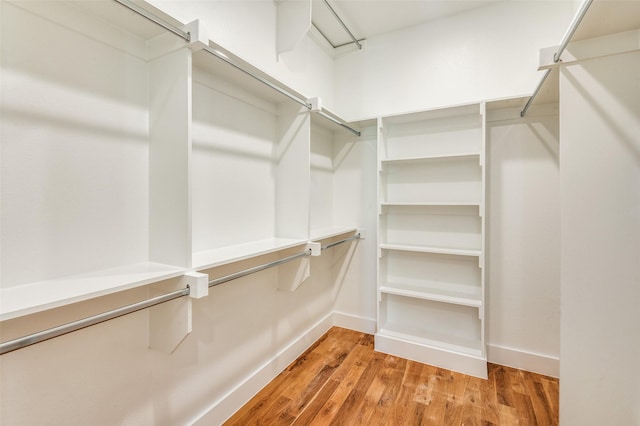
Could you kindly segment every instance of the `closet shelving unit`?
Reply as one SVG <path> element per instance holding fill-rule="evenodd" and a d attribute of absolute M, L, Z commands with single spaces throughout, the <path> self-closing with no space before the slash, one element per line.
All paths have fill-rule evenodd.
<path fill-rule="evenodd" d="M 3 36 L 2 114 L 9 118 L 2 125 L 2 276 L 0 315 L 2 321 L 202 271 L 242 260 L 306 245 L 310 240 L 309 223 L 310 147 L 311 106 L 305 97 L 202 36 L 198 22 L 186 26 L 143 1 L 133 6 L 148 12 L 178 31 L 161 27 L 120 4 L 127 0 L 86 2 L 2 2 Z M 247 70 L 280 90 L 276 90 L 248 75 Z M 234 67 L 215 57 L 208 49 L 235 63 Z M 294 101 L 280 92 L 288 92 L 301 101 Z M 187 42 L 188 32 L 197 39 Z"/>
<path fill-rule="evenodd" d="M 379 119 L 378 156 L 378 330 L 376 334 L 376 350 L 486 378 L 486 358 L 484 346 L 484 202 L 485 160 L 484 104 L 473 104 Z"/>

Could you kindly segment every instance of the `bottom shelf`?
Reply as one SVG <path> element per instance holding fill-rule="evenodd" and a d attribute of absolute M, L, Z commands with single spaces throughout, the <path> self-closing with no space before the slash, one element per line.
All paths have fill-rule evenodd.
<path fill-rule="evenodd" d="M 478 307 L 467 306 L 448 303 L 396 294 L 382 293 L 381 298 L 379 326 L 379 334 L 415 343 L 419 345 L 433 347 L 448 351 L 479 357 L 484 356 L 482 327 L 484 322 L 479 318 L 480 311 Z"/>
<path fill-rule="evenodd" d="M 431 346 L 425 343 L 421 343 L 411 340 L 406 339 L 404 335 L 392 332 L 382 329 L 375 336 L 375 350 L 381 352 L 446 369 L 481 378 L 487 379 L 488 375 L 486 357 L 482 355 L 474 355 L 452 351 L 436 346 Z"/>
<path fill-rule="evenodd" d="M 139 263 L 51 280 L 32 283 L 5 288 L 0 291 L 0 321 L 7 320 L 82 301 L 150 284 L 183 275 L 185 270 L 181 268 L 150 262 Z"/>

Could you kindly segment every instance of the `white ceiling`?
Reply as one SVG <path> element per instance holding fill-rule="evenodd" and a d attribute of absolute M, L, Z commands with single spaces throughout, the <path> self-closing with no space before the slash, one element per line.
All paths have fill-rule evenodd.
<path fill-rule="evenodd" d="M 357 39 L 363 39 L 390 32 L 479 7 L 502 0 L 327 0 Z M 322 0 L 313 0 L 312 7 L 312 21 L 321 33 L 335 46 L 351 42 L 351 38 L 333 16 Z"/>

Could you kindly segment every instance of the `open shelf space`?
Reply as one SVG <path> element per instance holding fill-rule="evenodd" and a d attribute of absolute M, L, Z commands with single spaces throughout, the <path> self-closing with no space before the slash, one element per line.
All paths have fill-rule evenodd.
<path fill-rule="evenodd" d="M 379 247 L 383 250 L 391 250 L 402 251 L 417 252 L 439 254 L 446 254 L 462 256 L 468 256 L 477 257 L 481 256 L 481 251 L 479 250 L 451 249 L 453 248 L 412 245 L 386 244 L 380 244 Z"/>
<path fill-rule="evenodd" d="M 356 193 L 356 189 L 347 188 L 352 183 L 346 178 L 349 171 L 349 147 L 359 142 L 359 138 L 334 123 L 311 112 L 310 143 L 310 190 L 309 195 L 310 211 L 310 240 L 317 241 L 355 231 L 354 221 L 350 220 L 351 212 L 346 210 L 350 203 L 342 198 Z"/>
<path fill-rule="evenodd" d="M 152 54 L 186 44 L 183 40 L 112 1 L 90 2 L 2 2 L 3 25 L 2 30 L 2 172 L 1 276 L 3 320 L 171 278 L 183 274 L 186 264 L 168 262 L 156 257 L 151 249 L 150 217 L 155 211 L 150 206 L 150 159 L 149 100 Z"/>
<path fill-rule="evenodd" d="M 390 294 L 382 294 L 379 330 L 378 334 L 410 341 L 422 345 L 434 347 L 475 356 L 482 356 L 481 339 L 481 322 L 478 318 L 478 309 L 473 307 L 445 303 Z"/>
<path fill-rule="evenodd" d="M 309 116 L 306 109 L 276 92 L 240 86 L 233 74 L 241 73 L 208 53 L 200 52 L 194 55 L 192 98 L 193 105 L 191 169 L 192 225 L 192 268 L 204 269 L 306 243 L 309 230 L 308 200 Z"/>
<path fill-rule="evenodd" d="M 478 307 L 482 305 L 481 274 L 477 259 L 473 257 L 405 251 L 384 251 L 380 261 L 380 291 L 383 292 Z"/>
<path fill-rule="evenodd" d="M 385 208 L 385 213 L 380 216 L 380 223 L 381 229 L 379 237 L 382 245 L 402 246 L 437 247 L 441 248 L 480 251 L 482 243 L 481 220 L 477 206 L 390 206 Z"/>
<path fill-rule="evenodd" d="M 409 158 L 432 158 L 462 156 L 481 153 L 482 149 L 482 119 L 479 105 L 475 104 L 397 116 L 383 118 L 381 157 L 381 161 Z"/>
<path fill-rule="evenodd" d="M 450 161 L 442 160 L 432 162 L 427 165 L 412 163 L 405 164 L 389 163 L 382 169 L 380 178 L 381 203 L 394 203 L 398 202 L 407 203 L 435 202 L 446 203 L 480 203 L 482 195 L 482 169 L 477 161 L 473 158 L 456 158 Z"/>

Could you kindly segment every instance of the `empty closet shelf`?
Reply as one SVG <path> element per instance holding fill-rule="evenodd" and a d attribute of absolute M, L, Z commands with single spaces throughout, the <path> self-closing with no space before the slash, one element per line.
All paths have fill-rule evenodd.
<path fill-rule="evenodd" d="M 336 237 L 340 235 L 356 232 L 358 228 L 354 227 L 334 227 L 329 227 L 313 230 L 310 233 L 310 241 L 319 241 L 325 239 Z"/>
<path fill-rule="evenodd" d="M 466 160 L 477 159 L 479 162 L 480 153 L 476 152 L 471 152 L 467 153 L 449 153 L 435 154 L 420 156 L 389 158 L 381 160 L 382 165 L 400 164 L 401 163 L 407 164 L 414 163 L 418 163 L 432 161 L 447 161 Z"/>
<path fill-rule="evenodd" d="M 481 307 L 482 303 L 480 291 L 479 287 L 464 290 L 447 288 L 446 283 L 434 283 L 431 285 L 416 285 L 392 283 L 386 283 L 380 286 L 380 292 L 387 294 L 392 294 L 396 295 L 459 305 L 474 307 Z"/>
<path fill-rule="evenodd" d="M 228 246 L 200 252 L 194 253 L 192 259 L 192 267 L 196 270 L 203 270 L 271 253 L 302 245 L 308 243 L 307 239 L 271 238 L 236 245 Z"/>
<path fill-rule="evenodd" d="M 37 282 L 5 288 L 1 290 L 0 306 L 0 320 L 6 320 L 114 293 L 138 287 L 183 275 L 185 271 L 184 269 L 151 262 L 144 262 L 51 280 Z"/>
<path fill-rule="evenodd" d="M 386 250 L 393 250 L 428 253 L 445 254 L 465 256 L 472 256 L 479 257 L 481 254 L 481 250 L 477 249 L 465 249 L 457 248 L 437 247 L 423 246 L 394 244 L 380 244 L 380 248 Z"/>

